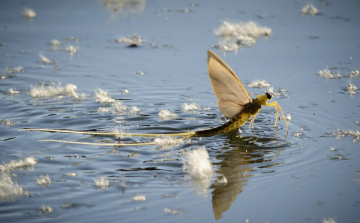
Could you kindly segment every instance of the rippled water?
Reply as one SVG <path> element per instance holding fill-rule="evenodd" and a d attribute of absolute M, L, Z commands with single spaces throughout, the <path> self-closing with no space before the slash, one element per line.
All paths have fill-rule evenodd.
<path fill-rule="evenodd" d="M 307 1 L 228 1 L 224 2 L 206 1 L 103 1 L 0 1 L 0 68 L 3 72 L 0 81 L 0 172 L 0 222 L 97 222 L 101 221 L 122 222 L 167 222 L 171 221 L 202 222 L 326 222 L 360 222 L 360 206 L 359 95 L 360 80 L 357 73 L 360 68 L 359 13 L 360 5 L 359 1 L 318 1 L 313 3 L 319 13 L 306 12 Z M 207 71 L 206 52 L 210 48 L 228 63 L 243 82 L 253 97 L 271 89 L 267 87 L 257 88 L 263 79 L 272 87 L 275 98 L 289 119 L 289 130 L 287 135 L 284 121 L 279 119 L 277 131 L 273 128 L 275 116 L 273 108 L 265 107 L 257 117 L 252 131 L 245 125 L 238 131 L 205 138 L 192 138 L 173 145 L 163 139 L 164 144 L 121 147 L 92 146 L 38 141 L 49 139 L 89 142 L 148 142 L 155 138 L 102 136 L 61 133 L 18 131 L 27 128 L 40 128 L 148 133 L 184 132 L 219 126 L 226 121 L 218 109 Z M 216 34 L 224 22 L 238 30 L 226 37 Z M 25 7 L 34 10 L 36 15 L 33 19 L 22 15 Z M 105 92 L 109 101 L 99 99 L 94 93 Z M 252 30 L 244 32 L 245 26 Z M 55 40 L 62 43 L 54 46 Z"/>

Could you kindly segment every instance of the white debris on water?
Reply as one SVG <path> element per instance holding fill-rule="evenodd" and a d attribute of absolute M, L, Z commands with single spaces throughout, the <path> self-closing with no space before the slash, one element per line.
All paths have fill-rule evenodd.
<path fill-rule="evenodd" d="M 95 180 L 94 181 L 96 187 L 102 189 L 106 189 L 109 185 L 110 187 L 110 181 L 102 177 L 99 178 Z"/>
<path fill-rule="evenodd" d="M 16 160 L 18 161 L 13 160 L 8 163 L 3 163 L 5 164 L 0 165 L 0 172 L 9 172 L 13 170 L 18 168 L 33 167 L 37 162 L 37 160 L 35 158 L 31 157 L 25 157 L 27 158 Z"/>
<path fill-rule="evenodd" d="M 212 164 L 209 160 L 209 155 L 204 146 L 193 150 L 185 154 L 186 159 L 183 162 L 183 170 L 187 173 L 193 178 L 198 179 L 208 179 L 212 177 L 214 173 Z"/>
<path fill-rule="evenodd" d="M 321 223 L 337 223 L 334 218 L 330 217 L 328 219 L 324 219 Z"/>
<path fill-rule="evenodd" d="M 320 71 L 316 74 L 316 75 L 320 76 L 326 79 L 326 80 L 331 79 L 341 79 L 342 77 L 349 78 L 351 79 L 356 77 L 360 75 L 360 72 L 358 70 L 352 71 L 349 73 L 345 73 L 345 74 L 338 71 L 333 71 L 333 72 L 328 68 L 325 69 Z"/>
<path fill-rule="evenodd" d="M 0 172 L 0 201 L 5 200 L 11 200 L 15 198 L 20 196 L 27 195 L 27 192 L 16 183 L 18 182 L 13 182 L 9 173 Z"/>
<path fill-rule="evenodd" d="M 201 109 L 200 105 L 199 105 L 194 102 L 190 103 L 183 103 L 182 105 L 182 109 L 184 112 L 188 112 L 200 110 Z"/>
<path fill-rule="evenodd" d="M 38 210 L 38 214 L 41 215 L 47 214 L 53 212 L 53 208 L 52 208 L 49 206 L 42 205 Z"/>
<path fill-rule="evenodd" d="M 41 53 L 39 53 L 40 58 L 40 62 L 43 63 L 47 64 L 55 62 L 54 61 L 49 59 L 46 57 Z"/>
<path fill-rule="evenodd" d="M 93 97 L 94 98 L 96 102 L 98 102 L 102 104 L 106 104 L 110 103 L 115 102 L 115 99 L 110 96 L 108 92 L 99 88 L 97 88 Z"/>
<path fill-rule="evenodd" d="M 292 136 L 295 137 L 302 137 L 303 133 L 299 132 L 295 132 L 295 134 L 294 132 Z"/>
<path fill-rule="evenodd" d="M 67 47 L 63 49 L 64 51 L 68 52 L 72 55 L 78 52 L 79 48 L 80 47 L 75 47 L 72 45 L 68 45 Z"/>
<path fill-rule="evenodd" d="M 72 41 L 78 42 L 79 40 L 79 38 L 72 36 L 73 37 L 68 37 L 67 40 Z"/>
<path fill-rule="evenodd" d="M 129 94 L 130 93 L 128 89 L 125 89 L 121 92 L 124 94 Z"/>
<path fill-rule="evenodd" d="M 207 196 L 208 190 L 211 183 L 212 176 L 214 175 L 213 167 L 209 160 L 209 155 L 204 146 L 203 148 L 198 148 L 184 154 L 185 158 L 183 161 L 183 169 L 191 179 L 192 184 L 193 188 L 197 195 L 202 196 Z"/>
<path fill-rule="evenodd" d="M 169 136 L 165 135 L 154 139 L 154 141 L 158 147 L 160 147 L 162 149 L 169 149 L 180 145 L 184 143 L 184 140 Z"/>
<path fill-rule="evenodd" d="M 272 32 L 271 28 L 261 26 L 256 23 L 252 21 L 245 22 L 239 21 L 223 21 L 223 24 L 219 28 L 214 30 L 214 34 L 219 38 L 219 43 L 217 46 L 220 50 L 225 51 L 237 51 L 241 47 L 250 47 L 256 45 L 257 39 L 262 36 L 269 36 Z"/>
<path fill-rule="evenodd" d="M 257 88 L 270 87 L 270 84 L 268 83 L 264 80 L 260 81 L 262 80 L 256 80 L 248 84 L 248 87 Z"/>
<path fill-rule="evenodd" d="M 358 89 L 349 79 L 347 87 L 347 91 L 348 91 L 350 95 L 355 95 L 356 94 L 356 90 L 358 90 Z"/>
<path fill-rule="evenodd" d="M 72 177 L 79 176 L 75 173 L 67 173 L 62 176 L 64 177 Z"/>
<path fill-rule="evenodd" d="M 8 119 L 0 119 L 0 125 L 3 125 L 7 127 L 13 126 L 18 124 L 17 123 L 12 121 Z"/>
<path fill-rule="evenodd" d="M 52 180 L 50 179 L 49 175 L 44 175 L 46 176 L 39 176 L 41 177 L 37 179 L 37 184 L 41 186 L 48 186 L 52 184 Z"/>
<path fill-rule="evenodd" d="M 307 15 L 312 16 L 319 15 L 320 13 L 320 11 L 312 4 L 308 4 L 306 5 L 303 7 L 302 7 L 301 11 L 303 15 Z"/>
<path fill-rule="evenodd" d="M 20 92 L 21 91 L 17 91 L 12 88 L 10 88 L 6 93 L 6 94 L 11 95 L 19 94 Z"/>
<path fill-rule="evenodd" d="M 99 112 L 108 112 L 114 114 L 122 114 L 126 113 L 127 109 L 127 106 L 124 105 L 123 102 L 119 101 L 115 101 L 111 103 L 110 104 L 108 107 L 101 107 L 96 110 Z"/>
<path fill-rule="evenodd" d="M 77 90 L 77 86 L 73 84 L 69 84 L 63 87 L 62 87 L 60 82 L 52 86 L 53 85 L 47 86 L 45 86 L 45 82 L 39 86 L 32 86 L 28 94 L 33 98 L 47 98 L 63 96 L 71 96 L 75 98 L 76 99 L 80 99 L 85 100 L 87 95 L 83 94 L 78 95 L 76 92 Z"/>
<path fill-rule="evenodd" d="M 53 46 L 57 46 L 61 45 L 61 42 L 59 40 L 53 39 L 48 43 Z"/>
<path fill-rule="evenodd" d="M 170 214 L 174 215 L 183 214 L 183 211 L 181 209 L 177 208 L 172 209 L 170 208 L 164 208 L 164 212 Z"/>
<path fill-rule="evenodd" d="M 168 110 L 161 110 L 158 114 L 161 119 L 164 120 L 168 120 L 173 119 L 179 116 L 175 113 L 173 113 Z"/>
<path fill-rule="evenodd" d="M 117 42 L 122 43 L 128 46 L 132 47 L 139 46 L 147 41 L 146 40 L 146 39 L 140 37 L 142 36 L 138 36 L 134 34 L 130 37 L 122 37 L 114 41 Z"/>
<path fill-rule="evenodd" d="M 34 10 L 29 8 L 27 8 L 25 7 L 23 12 L 23 16 L 29 19 L 31 19 L 37 16 L 36 15 L 36 14 Z"/>
<path fill-rule="evenodd" d="M 146 199 L 146 197 L 142 195 L 137 195 L 133 197 L 132 200 L 135 201 L 145 201 Z"/>
<path fill-rule="evenodd" d="M 24 72 L 24 68 L 22 66 L 18 66 L 18 67 L 11 68 L 7 68 L 7 66 L 3 72 L 4 75 L 12 74 L 13 73 L 17 73 Z"/>
<path fill-rule="evenodd" d="M 285 115 L 286 120 L 290 121 L 292 118 L 291 113 L 287 113 L 286 117 Z"/>
<path fill-rule="evenodd" d="M 345 137 L 351 137 L 356 138 L 352 141 L 355 143 L 359 141 L 360 137 L 360 132 L 357 130 L 340 130 L 338 127 L 338 129 L 333 131 L 333 136 L 336 137 L 337 140 L 340 140 L 340 138 Z"/>
<path fill-rule="evenodd" d="M 350 73 L 342 75 L 345 77 L 347 77 L 351 79 L 355 77 L 359 76 L 360 73 L 359 70 L 355 70 L 357 71 L 351 71 Z"/>
<path fill-rule="evenodd" d="M 245 22 L 239 21 L 223 21 L 223 23 L 219 28 L 214 30 L 215 35 L 219 37 L 248 37 L 257 38 L 261 36 L 268 36 L 270 35 L 272 31 L 270 28 L 258 25 L 258 24 L 252 21 Z"/>
<path fill-rule="evenodd" d="M 222 175 L 222 176 L 216 179 L 215 184 L 218 186 L 222 186 L 226 185 L 228 181 L 226 177 L 224 176 L 226 175 Z"/>
<path fill-rule="evenodd" d="M 318 75 L 328 80 L 328 79 L 332 79 L 341 78 L 342 74 L 341 76 L 341 73 L 337 72 L 332 72 L 327 68 L 325 69 L 320 71 L 316 74 Z"/>
<path fill-rule="evenodd" d="M 129 109 L 129 113 L 132 114 L 137 114 L 141 112 L 141 111 L 137 106 L 133 106 Z"/>

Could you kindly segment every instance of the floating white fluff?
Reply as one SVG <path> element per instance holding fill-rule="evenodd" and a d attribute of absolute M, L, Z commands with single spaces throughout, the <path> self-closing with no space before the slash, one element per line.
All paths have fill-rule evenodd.
<path fill-rule="evenodd" d="M 9 127 L 15 125 L 17 125 L 17 123 L 7 119 L 0 119 L 0 125 L 3 125 Z"/>
<path fill-rule="evenodd" d="M 182 105 L 182 109 L 184 112 L 188 112 L 193 111 L 200 110 L 200 105 L 199 105 L 194 102 L 188 104 L 187 103 L 183 103 Z"/>
<path fill-rule="evenodd" d="M 248 87 L 257 88 L 270 87 L 270 84 L 268 83 L 264 80 L 260 81 L 261 80 L 256 80 L 248 84 Z"/>
<path fill-rule="evenodd" d="M 163 149 L 168 149 L 172 148 L 176 146 L 178 146 L 184 143 L 184 140 L 178 139 L 174 137 L 164 135 L 164 136 L 159 137 L 154 139 L 154 143 L 155 142 L 157 146 L 161 147 Z"/>
<path fill-rule="evenodd" d="M 125 89 L 121 92 L 124 94 L 129 94 L 130 93 L 128 89 Z"/>
<path fill-rule="evenodd" d="M 110 103 L 115 102 L 115 99 L 111 98 L 111 97 L 108 92 L 99 88 L 95 91 L 94 97 L 93 97 L 96 101 L 97 102 L 101 103 L 102 104 L 106 104 Z"/>
<path fill-rule="evenodd" d="M 39 53 L 40 58 L 40 62 L 43 63 L 48 64 L 49 63 L 53 63 L 54 61 L 49 59 L 42 54 L 43 53 Z"/>
<path fill-rule="evenodd" d="M 186 153 L 185 155 L 187 159 L 183 163 L 183 170 L 189 174 L 192 178 L 201 179 L 207 179 L 211 178 L 214 173 L 212 164 L 210 163 L 209 159 L 209 155 L 204 146 L 203 148 L 198 148 Z"/>
<path fill-rule="evenodd" d="M 29 8 L 27 8 L 25 7 L 23 12 L 23 16 L 29 19 L 31 19 L 37 16 L 36 15 L 36 14 L 34 10 Z"/>
<path fill-rule="evenodd" d="M 95 186 L 99 188 L 104 189 L 110 185 L 110 181 L 102 177 L 99 178 L 95 180 L 94 179 L 95 185 Z"/>
<path fill-rule="evenodd" d="M 303 134 L 300 132 L 295 132 L 294 134 L 293 132 L 293 137 L 301 137 Z"/>
<path fill-rule="evenodd" d="M 5 70 L 3 72 L 4 75 L 8 74 L 17 73 L 24 72 L 24 68 L 21 66 L 17 66 L 19 67 L 9 68 L 5 68 Z"/>
<path fill-rule="evenodd" d="M 15 182 L 13 182 L 10 176 L 10 174 L 6 173 L 0 173 L 1 178 L 0 179 L 0 200 L 6 200 L 13 199 L 16 197 L 21 196 L 26 194 L 26 192 Z"/>
<path fill-rule="evenodd" d="M 40 176 L 39 180 L 38 178 L 37 180 L 37 184 L 41 186 L 48 186 L 52 184 L 52 180 L 50 179 L 49 175 L 44 175 L 46 176 Z"/>
<path fill-rule="evenodd" d="M 75 173 L 67 173 L 62 176 L 66 177 L 72 177 L 79 176 Z"/>
<path fill-rule="evenodd" d="M 59 40 L 53 39 L 50 41 L 50 45 L 57 46 L 61 45 L 61 42 Z"/>
<path fill-rule="evenodd" d="M 351 82 L 350 80 L 349 80 L 347 88 L 347 92 L 348 91 L 350 95 L 355 95 L 356 94 L 356 90 L 358 90 L 358 88 L 352 83 Z"/>
<path fill-rule="evenodd" d="M 72 96 L 75 98 L 79 98 L 79 96 L 76 92 L 77 88 L 77 86 L 73 84 L 69 84 L 64 87 L 61 86 L 61 83 L 58 83 L 57 86 L 44 86 L 44 84 L 43 84 L 39 86 L 33 86 L 29 91 L 29 95 L 33 98 L 48 98 L 60 96 Z M 86 97 L 85 95 L 81 95 L 81 97 Z"/>
<path fill-rule="evenodd" d="M 174 215 L 181 214 L 183 214 L 182 210 L 177 208 L 173 209 L 169 208 L 164 208 L 164 212 L 167 213 Z"/>
<path fill-rule="evenodd" d="M 225 51 L 233 51 L 237 52 L 240 47 L 248 47 L 256 45 L 257 39 L 261 36 L 269 36 L 272 31 L 270 28 L 261 26 L 252 21 L 246 22 L 239 22 L 223 21 L 223 24 L 219 28 L 214 30 L 214 34 L 219 38 L 219 42 L 218 46 L 220 50 Z"/>
<path fill-rule="evenodd" d="M 304 8 L 303 6 L 301 10 L 303 15 L 307 15 L 312 16 L 318 15 L 320 13 L 318 9 L 312 4 L 307 4 L 309 5 L 305 5 Z"/>
<path fill-rule="evenodd" d="M 139 37 L 141 36 L 132 35 L 132 36 L 127 38 L 125 37 L 120 38 L 115 41 L 121 43 L 128 45 L 129 46 L 138 46 L 146 42 L 146 39 Z"/>
<path fill-rule="evenodd" d="M 161 119 L 164 120 L 168 120 L 173 119 L 179 116 L 175 113 L 173 113 L 168 110 L 161 110 L 158 114 Z"/>
<path fill-rule="evenodd" d="M 20 92 L 21 91 L 17 91 L 12 88 L 10 88 L 6 93 L 9 95 L 19 94 Z"/>
<path fill-rule="evenodd" d="M 109 107 L 102 107 L 98 108 L 97 112 L 108 112 L 114 114 L 124 114 L 126 112 L 127 108 L 128 107 L 122 104 L 124 103 L 120 101 L 116 101 L 112 103 L 111 103 Z"/>
<path fill-rule="evenodd" d="M 360 132 L 357 130 L 342 130 L 338 129 L 333 131 L 333 136 L 336 136 L 336 139 L 339 140 L 340 140 L 341 137 L 351 137 L 356 138 L 352 141 L 355 143 L 356 141 L 357 143 L 360 138 Z"/>
<path fill-rule="evenodd" d="M 215 181 L 215 183 L 217 186 L 221 186 L 226 185 L 228 181 L 226 177 L 223 175 Z"/>
<path fill-rule="evenodd" d="M 319 71 L 317 74 L 322 77 L 326 79 L 330 79 L 341 78 L 342 74 L 341 76 L 341 73 L 337 72 L 331 72 L 327 67 L 326 69 Z"/>
<path fill-rule="evenodd" d="M 133 114 L 137 114 L 141 112 L 141 111 L 137 106 L 133 106 L 129 109 L 129 113 Z"/>
<path fill-rule="evenodd" d="M 338 223 L 335 221 L 336 220 L 331 217 L 327 219 L 325 219 L 320 223 Z"/>
<path fill-rule="evenodd" d="M 7 163 L 0 165 L 0 171 L 3 172 L 9 172 L 17 168 L 32 167 L 37 163 L 37 160 L 35 158 L 31 157 L 26 157 L 25 159 L 21 159 L 16 161 L 13 160 L 8 163 Z"/>
<path fill-rule="evenodd" d="M 272 32 L 271 28 L 261 26 L 252 21 L 246 22 L 238 21 L 240 22 L 223 21 L 223 23 L 219 28 L 214 31 L 215 35 L 219 37 L 239 37 L 240 39 L 246 37 L 250 37 L 257 38 L 261 36 L 269 36 Z"/>
<path fill-rule="evenodd" d="M 359 76 L 360 73 L 359 70 L 355 70 L 357 71 L 351 71 L 351 73 L 343 75 L 345 76 L 343 77 L 347 77 L 351 79 L 352 78 Z"/>
<path fill-rule="evenodd" d="M 39 209 L 38 214 L 39 212 L 39 215 L 47 214 L 52 212 L 53 210 L 54 209 L 49 206 L 42 205 Z"/>
<path fill-rule="evenodd" d="M 146 197 L 142 195 L 137 195 L 133 197 L 132 200 L 135 201 L 145 201 L 146 199 Z"/>
<path fill-rule="evenodd" d="M 289 121 L 292 119 L 291 114 L 292 113 L 288 113 L 286 116 L 286 120 L 290 120 Z"/>

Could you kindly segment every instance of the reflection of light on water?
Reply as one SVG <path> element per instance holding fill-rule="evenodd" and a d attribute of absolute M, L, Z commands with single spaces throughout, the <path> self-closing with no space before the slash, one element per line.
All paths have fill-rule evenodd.
<path fill-rule="evenodd" d="M 111 16 L 110 20 L 117 18 L 119 14 L 120 14 L 125 17 L 129 16 L 134 17 L 139 16 L 144 11 L 146 3 L 146 0 L 101 0 L 101 2 L 106 9 L 111 12 Z"/>
<path fill-rule="evenodd" d="M 193 189 L 195 190 L 198 195 L 205 196 L 207 195 L 209 186 L 210 186 L 211 180 L 214 173 L 213 171 L 213 167 L 209 160 L 209 155 L 204 146 L 203 148 L 198 148 L 186 153 L 185 155 L 186 159 L 183 162 L 183 170 L 191 177 L 193 185 Z"/>

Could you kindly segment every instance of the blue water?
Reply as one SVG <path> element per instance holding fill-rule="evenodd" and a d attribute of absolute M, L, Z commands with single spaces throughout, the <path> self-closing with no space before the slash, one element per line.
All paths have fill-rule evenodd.
<path fill-rule="evenodd" d="M 314 5 L 322 14 L 314 16 L 302 15 L 301 10 L 309 1 L 195 1 L 159 1 L 155 0 L 116 5 L 112 8 L 104 1 L 0 1 L 0 70 L 22 66 L 24 71 L 4 75 L 0 80 L 0 165 L 33 157 L 38 161 L 33 167 L 1 172 L 0 192 L 0 222 L 7 222 L 168 222 L 172 221 L 201 222 L 319 222 L 331 218 L 337 222 L 360 222 L 360 155 L 358 137 L 333 137 L 334 129 L 360 131 L 359 90 L 352 96 L 346 89 L 349 81 L 360 88 L 359 77 L 327 80 L 315 74 L 327 68 L 345 75 L 360 69 L 360 1 L 314 1 Z M 142 137 L 119 139 L 112 136 L 94 136 L 74 134 L 18 131 L 25 128 L 46 128 L 107 131 L 121 129 L 126 132 L 149 133 L 182 132 L 219 126 L 225 121 L 218 109 L 207 71 L 206 51 L 212 49 L 235 71 L 245 86 L 256 80 L 266 80 L 274 89 L 283 88 L 287 90 L 285 95 L 274 97 L 286 114 L 292 114 L 287 135 L 284 120 L 278 120 L 278 131 L 274 131 L 274 108 L 264 107 L 256 118 L 254 131 L 249 131 L 248 124 L 242 127 L 243 133 L 234 132 L 206 138 L 193 138 L 182 145 L 166 148 L 152 145 L 120 147 L 91 146 L 37 141 L 44 139 L 53 139 L 90 142 L 131 142 L 152 140 Z M 213 31 L 221 26 L 223 20 L 238 21 L 254 21 L 273 30 L 269 37 L 259 38 L 255 46 L 224 53 L 214 47 L 219 41 Z M 206 147 L 215 173 L 207 182 L 190 176 L 183 168 L 187 152 Z M 72 96 L 41 98 L 32 98 L 29 94 L 31 87 L 42 84 L 56 86 L 60 82 L 63 87 L 69 84 L 77 85 L 77 94 L 86 94 L 85 98 L 77 99 Z M 142 111 L 138 113 L 125 112 L 121 113 L 99 112 L 98 107 L 109 107 L 95 101 L 94 94 L 97 88 L 105 90 L 115 99 L 130 108 L 134 105 Z M 28 192 L 19 196 L 7 197 L 5 174 L 9 175 L 14 183 Z M 114 40 L 133 35 L 141 36 L 147 41 L 138 47 L 129 47 Z M 72 55 L 68 52 L 56 50 L 48 44 L 53 38 L 62 42 L 61 48 L 72 45 L 79 50 Z M 157 113 L 166 109 L 177 114 L 177 118 L 162 120 Z M 21 16 L 25 6 L 32 9 L 38 14 L 32 20 Z M 197 111 L 187 112 L 182 109 L 183 103 L 194 103 L 201 107 Z M 37 179 L 47 174 L 53 183 L 46 186 L 37 185 Z M 110 182 L 109 186 L 102 188 L 95 186 L 95 179 L 104 178 Z M 267 88 L 247 88 L 253 97 L 264 92 Z M 54 62 L 48 64 L 40 62 L 39 52 Z M 41 212 L 41 205 L 52 207 L 51 213 Z M 215 179 L 226 176 L 227 184 L 218 184 Z M 133 201 L 136 195 L 146 196 L 146 201 Z M 74 177 L 63 176 L 67 173 L 77 173 Z M 10 88 L 20 93 L 8 94 Z M 11 121 L 15 125 L 6 125 L 5 120 Z M 68 40 L 75 36 L 79 41 Z"/>

